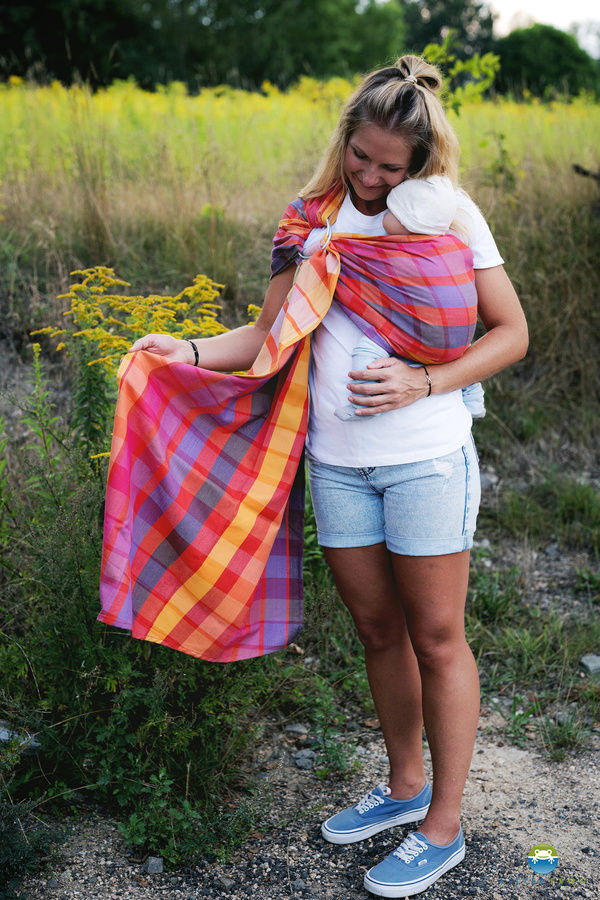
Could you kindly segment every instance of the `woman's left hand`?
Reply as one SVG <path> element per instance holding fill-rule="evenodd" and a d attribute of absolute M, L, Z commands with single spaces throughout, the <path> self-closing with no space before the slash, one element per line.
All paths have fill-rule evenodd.
<path fill-rule="evenodd" d="M 365 384 L 348 383 L 347 388 L 351 393 L 348 399 L 362 409 L 357 416 L 367 416 L 409 406 L 416 401 L 429 396 L 429 384 L 423 368 L 410 366 L 395 357 L 383 357 L 376 360 L 365 370 L 349 372 L 350 378 L 369 382 Z"/>

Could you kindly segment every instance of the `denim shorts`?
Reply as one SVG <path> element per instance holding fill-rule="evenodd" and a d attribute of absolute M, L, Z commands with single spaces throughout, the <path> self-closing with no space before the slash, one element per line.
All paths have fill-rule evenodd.
<path fill-rule="evenodd" d="M 472 436 L 465 445 L 451 454 L 425 461 L 387 466 L 355 468 L 335 466 L 309 459 L 309 479 L 312 502 L 316 519 L 319 543 L 324 547 L 343 548 L 366 546 L 384 542 L 392 553 L 413 556 L 433 556 L 460 552 L 472 547 L 480 498 L 480 484 L 478 460 Z"/>

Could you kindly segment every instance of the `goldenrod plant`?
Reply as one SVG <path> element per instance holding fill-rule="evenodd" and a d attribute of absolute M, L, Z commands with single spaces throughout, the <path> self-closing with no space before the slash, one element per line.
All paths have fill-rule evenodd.
<path fill-rule="evenodd" d="M 150 295 L 146 296 L 131 296 L 113 293 L 116 288 L 128 288 L 131 284 L 116 277 L 113 269 L 103 266 L 96 266 L 85 270 L 73 271 L 72 276 L 80 276 L 82 280 L 71 285 L 68 292 L 58 298 L 70 301 L 70 308 L 63 314 L 70 322 L 71 328 L 55 328 L 51 326 L 33 331 L 32 335 L 46 334 L 53 338 L 60 337 L 56 350 L 64 349 L 67 343 L 79 338 L 96 348 L 97 354 L 87 365 L 101 365 L 111 374 L 117 371 L 119 361 L 137 339 L 149 333 L 167 333 L 179 338 L 212 336 L 228 330 L 218 319 L 220 306 L 216 301 L 223 286 L 216 284 L 205 275 L 197 274 L 192 285 L 185 288 L 175 296 Z"/>

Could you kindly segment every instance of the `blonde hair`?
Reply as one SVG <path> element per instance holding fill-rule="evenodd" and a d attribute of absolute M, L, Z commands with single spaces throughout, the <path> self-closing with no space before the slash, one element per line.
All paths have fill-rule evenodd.
<path fill-rule="evenodd" d="M 457 187 L 459 146 L 458 140 L 447 118 L 438 96 L 442 83 L 441 75 L 436 68 L 421 57 L 409 55 L 399 58 L 395 65 L 377 70 L 365 78 L 343 108 L 339 122 L 322 159 L 314 175 L 300 192 L 302 198 L 322 196 L 338 181 L 345 181 L 344 162 L 348 142 L 355 131 L 363 125 L 374 125 L 388 132 L 397 132 L 409 145 L 412 151 L 412 160 L 408 175 L 412 177 L 428 177 L 432 175 L 447 175 Z"/>

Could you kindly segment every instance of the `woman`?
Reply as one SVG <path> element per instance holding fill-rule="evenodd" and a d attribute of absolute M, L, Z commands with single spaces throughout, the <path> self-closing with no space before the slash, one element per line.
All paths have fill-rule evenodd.
<path fill-rule="evenodd" d="M 472 202 L 460 192 L 458 203 L 473 252 L 478 311 L 486 333 L 457 358 L 428 367 L 382 356 L 365 371 L 349 372 L 352 350 L 362 329 L 334 302 L 314 333 L 311 350 L 311 403 L 307 442 L 311 488 L 319 536 L 341 597 L 352 616 L 364 648 L 369 682 L 390 759 L 389 783 L 373 789 L 363 801 L 323 823 L 323 837 L 337 843 L 351 843 L 395 825 L 424 819 L 417 832 L 365 876 L 365 888 L 382 897 L 402 897 L 421 892 L 465 856 L 460 822 L 461 799 L 471 759 L 479 713 L 478 672 L 464 634 L 464 611 L 472 541 L 479 498 L 477 459 L 470 434 L 470 416 L 461 400 L 461 389 L 490 376 L 523 357 L 528 346 L 525 318 L 485 222 Z M 319 170 L 300 195 L 306 204 L 326 194 L 341 179 L 344 197 L 331 231 L 379 235 L 388 192 L 406 178 L 445 175 L 457 183 L 458 144 L 436 95 L 442 85 L 438 72 L 422 59 L 406 55 L 393 66 L 368 75 L 348 103 Z M 274 272 L 258 322 L 222 335 L 192 343 L 152 334 L 136 342 L 132 349 L 149 351 L 173 362 L 196 363 L 217 371 L 245 370 L 253 364 L 292 287 L 296 267 L 275 254 Z M 362 427 L 338 421 L 332 412 L 349 400 L 360 408 L 359 416 L 376 417 Z M 423 723 L 431 752 L 433 779 L 431 791 L 424 775 L 422 752 Z M 308 251 L 322 236 L 323 230 L 314 228 L 304 243 Z"/>

